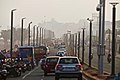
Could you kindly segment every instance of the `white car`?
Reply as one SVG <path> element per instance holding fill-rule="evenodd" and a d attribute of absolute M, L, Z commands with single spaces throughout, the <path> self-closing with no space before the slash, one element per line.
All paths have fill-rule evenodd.
<path fill-rule="evenodd" d="M 69 56 L 63 56 L 65 57 L 60 57 L 55 68 L 55 80 L 59 80 L 59 78 L 72 78 L 70 77 L 74 78 L 78 78 L 78 80 L 82 80 L 82 65 L 80 63 L 79 59 L 77 57 Z"/>
<path fill-rule="evenodd" d="M 57 54 L 57 56 L 64 56 L 65 54 L 65 52 L 63 51 L 58 51 Z"/>

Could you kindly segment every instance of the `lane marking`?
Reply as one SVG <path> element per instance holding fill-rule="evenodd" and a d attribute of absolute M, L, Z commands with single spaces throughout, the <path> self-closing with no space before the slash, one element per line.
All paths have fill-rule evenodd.
<path fill-rule="evenodd" d="M 37 69 L 39 68 L 39 66 L 37 67 L 31 71 L 27 74 L 22 77 L 22 79 L 24 79 Z"/>

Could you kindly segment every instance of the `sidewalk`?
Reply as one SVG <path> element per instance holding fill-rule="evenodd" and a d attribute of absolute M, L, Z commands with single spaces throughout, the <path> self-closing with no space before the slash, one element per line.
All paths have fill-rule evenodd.
<path fill-rule="evenodd" d="M 119 58 L 120 60 L 120 54 L 118 54 L 117 53 L 116 58 Z"/>
<path fill-rule="evenodd" d="M 88 66 L 86 65 L 84 65 L 83 75 L 91 80 L 109 80 L 106 78 L 110 75 L 107 73 L 102 74 L 104 75 L 98 75 L 98 70 L 94 68 L 88 68 Z"/>

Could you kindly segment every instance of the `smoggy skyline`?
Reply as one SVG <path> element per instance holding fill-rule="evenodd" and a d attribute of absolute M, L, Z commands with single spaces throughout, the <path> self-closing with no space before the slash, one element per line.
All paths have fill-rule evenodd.
<path fill-rule="evenodd" d="M 10 12 L 12 9 L 16 9 L 18 10 L 14 11 L 14 26 L 20 25 L 21 18 L 26 17 L 25 21 L 25 25 L 26 27 L 31 20 L 33 22 L 32 26 L 33 25 L 40 23 L 43 23 L 45 21 L 49 21 L 53 18 L 55 18 L 56 21 L 65 23 L 68 22 L 73 22 L 77 23 L 80 19 L 83 19 L 92 18 L 92 13 L 99 13 L 96 11 L 96 7 L 99 2 L 99 0 L 67 0 L 0 0 L 0 11 L 1 9 L 0 18 L 0 26 L 9 28 L 10 24 Z M 115 1 L 119 2 L 119 0 L 106 0 L 106 21 L 112 21 L 112 6 L 108 3 L 111 2 Z M 116 19 L 119 20 L 120 20 L 120 15 L 117 14 L 120 14 L 120 5 L 119 3 L 116 7 L 117 12 Z"/>

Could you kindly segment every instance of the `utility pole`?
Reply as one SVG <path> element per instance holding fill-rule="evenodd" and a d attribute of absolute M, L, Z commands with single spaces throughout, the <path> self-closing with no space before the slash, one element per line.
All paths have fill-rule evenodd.
<path fill-rule="evenodd" d="M 104 31 L 105 27 L 104 29 L 105 25 L 104 27 L 105 23 L 105 0 L 100 0 L 100 2 L 96 9 L 98 12 L 99 10 L 99 36 L 98 49 L 98 74 L 101 75 L 103 74 L 103 59 L 105 54 L 104 51 L 105 51 L 104 48 Z"/>
<path fill-rule="evenodd" d="M 39 42 L 39 46 L 41 46 L 41 26 L 40 28 L 40 32 L 39 36 L 40 34 Z"/>
<path fill-rule="evenodd" d="M 110 35 L 111 31 L 109 28 L 109 38 L 108 36 L 109 40 L 109 55 L 110 53 L 110 45 L 111 39 L 110 41 L 111 37 Z"/>
<path fill-rule="evenodd" d="M 71 48 L 72 52 L 71 50 L 72 54 L 70 55 L 74 56 L 74 34 L 71 34 Z"/>
<path fill-rule="evenodd" d="M 35 46 L 35 26 L 37 25 L 34 25 L 33 28 L 33 46 Z"/>
<path fill-rule="evenodd" d="M 113 75 L 114 77 L 115 73 L 115 55 L 116 51 L 115 53 L 116 44 L 116 40 L 115 37 L 116 39 L 115 35 L 116 37 L 115 33 L 115 29 L 116 25 L 115 26 L 116 18 L 116 7 L 115 6 L 119 3 L 114 2 L 113 3 L 109 3 L 113 6 L 113 11 L 112 16 L 113 14 L 112 19 L 112 62 L 111 67 L 112 65 L 111 70 L 111 75 Z"/>
<path fill-rule="evenodd" d="M 43 46 L 43 41 L 44 33 L 43 35 L 44 31 L 43 33 L 44 29 L 42 27 L 41 29 L 41 43 Z"/>
<path fill-rule="evenodd" d="M 82 64 L 84 64 L 84 49 L 85 51 L 84 46 L 84 38 L 85 28 L 82 28 L 83 32 L 83 36 L 81 37 L 83 37 L 82 44 Z"/>
<path fill-rule="evenodd" d="M 87 19 L 90 23 L 90 35 L 89 40 L 90 38 L 89 43 L 89 67 L 91 67 L 91 62 L 92 56 L 91 58 L 92 55 L 91 50 L 91 46 L 92 42 L 91 44 L 92 38 L 92 23 L 93 19 L 91 19 L 87 18 Z"/>
<path fill-rule="evenodd" d="M 36 39 L 36 46 L 38 46 L 38 26 L 37 28 Z"/>
<path fill-rule="evenodd" d="M 80 60 L 80 30 L 78 33 L 78 57 Z"/>
<path fill-rule="evenodd" d="M 23 21 L 25 18 L 26 17 L 22 18 L 21 25 L 21 46 L 23 46 Z"/>
<path fill-rule="evenodd" d="M 77 33 L 75 33 L 75 54 L 73 55 L 77 56 Z"/>
<path fill-rule="evenodd" d="M 11 61 L 12 63 L 12 51 L 13 39 L 13 12 L 17 9 L 13 9 L 12 11 L 11 9 L 11 34 L 10 47 L 10 51 Z"/>
<path fill-rule="evenodd" d="M 30 24 L 32 24 L 32 22 L 30 22 L 28 28 L 28 46 L 30 46 Z"/>

